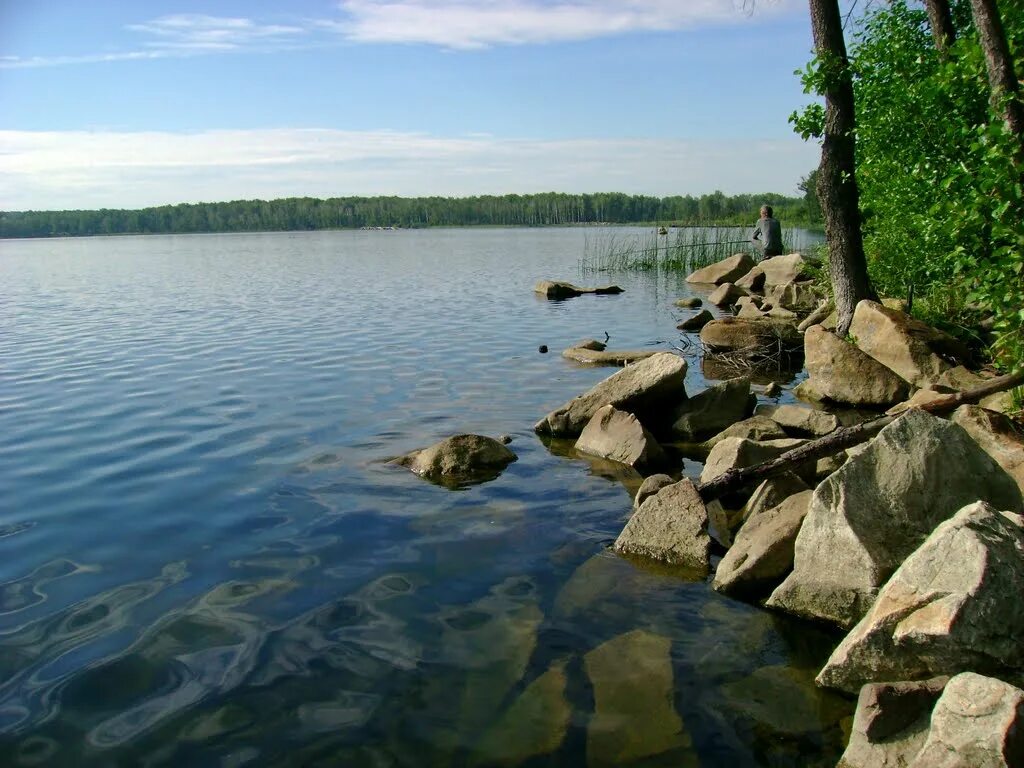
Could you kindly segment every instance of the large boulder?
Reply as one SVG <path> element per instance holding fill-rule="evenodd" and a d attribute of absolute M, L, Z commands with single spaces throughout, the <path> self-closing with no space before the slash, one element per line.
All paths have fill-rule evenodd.
<path fill-rule="evenodd" d="M 584 429 L 576 442 L 575 447 L 578 451 L 629 465 L 642 472 L 648 469 L 665 463 L 665 455 L 656 441 L 633 414 L 618 410 L 609 404 L 598 410 Z"/>
<path fill-rule="evenodd" d="M 534 289 L 535 292 L 549 299 L 557 300 L 579 296 L 585 294 L 616 294 L 624 292 L 622 288 L 614 285 L 595 287 L 580 287 L 567 282 L 545 280 L 537 283 Z"/>
<path fill-rule="evenodd" d="M 769 258 L 759 262 L 758 267 L 765 275 L 764 286 L 766 291 L 776 286 L 792 283 L 808 276 L 809 263 L 798 252 Z"/>
<path fill-rule="evenodd" d="M 791 404 L 776 405 L 772 404 L 759 404 L 755 410 L 755 416 L 761 416 L 773 420 L 788 432 L 801 436 L 823 436 L 832 432 L 838 427 L 838 420 L 836 416 L 824 411 Z"/>
<path fill-rule="evenodd" d="M 715 434 L 724 428 L 747 417 L 751 412 L 750 381 L 748 377 L 737 377 L 709 387 L 680 404 L 669 417 L 671 421 L 670 432 L 673 438 L 683 441 L 697 441 Z"/>
<path fill-rule="evenodd" d="M 651 475 L 645 478 L 638 489 L 634 498 L 633 507 L 635 511 L 648 498 L 656 494 L 663 488 L 678 481 L 667 474 L 660 473 Z"/>
<path fill-rule="evenodd" d="M 733 424 L 702 443 L 703 447 L 710 451 L 716 444 L 729 437 L 738 437 L 756 441 L 782 439 L 789 437 L 782 427 L 770 418 L 760 415 L 755 415 Z"/>
<path fill-rule="evenodd" d="M 809 312 L 818 307 L 823 297 L 821 292 L 809 283 L 790 282 L 778 284 L 766 289 L 766 295 L 775 307 L 779 307 L 796 312 Z"/>
<path fill-rule="evenodd" d="M 684 381 L 688 363 L 682 358 L 672 353 L 660 353 L 628 366 L 599 383 L 589 390 L 550 413 L 537 423 L 534 428 L 537 433 L 560 437 L 573 437 L 578 435 L 598 410 L 608 404 L 632 413 L 642 420 L 645 414 L 656 413 L 666 406 L 670 407 L 685 398 Z"/>
<path fill-rule="evenodd" d="M 563 351 L 562 356 L 567 359 L 580 363 L 594 365 L 611 365 L 622 366 L 652 357 L 660 352 L 657 350 L 620 350 L 594 349 L 584 346 L 574 346 Z"/>
<path fill-rule="evenodd" d="M 754 267 L 754 263 L 750 255 L 746 253 L 739 253 L 716 263 L 695 271 L 686 278 L 688 283 L 712 284 L 719 285 L 729 282 L 733 282 L 743 276 Z"/>
<path fill-rule="evenodd" d="M 908 768 L 1016 768 L 1024 764 L 1024 691 L 1003 681 L 966 671 L 950 679 L 931 714 L 931 725 L 926 742 Z"/>
<path fill-rule="evenodd" d="M 864 685 L 860 690 L 848 745 L 840 760 L 838 768 L 905 768 L 920 751 L 928 736 L 931 713 L 949 678 L 942 677 L 922 682 L 895 682 Z"/>
<path fill-rule="evenodd" d="M 730 470 L 751 466 L 777 458 L 786 452 L 801 445 L 806 441 L 789 438 L 756 442 L 742 438 L 727 438 L 715 444 L 707 458 L 699 480 L 703 483 L 709 482 Z M 798 473 L 804 472 L 804 468 L 797 468 Z M 813 461 L 810 468 L 813 470 Z"/>
<path fill-rule="evenodd" d="M 926 388 L 938 382 L 943 372 L 969 357 L 969 353 L 961 343 L 949 336 L 904 313 L 865 299 L 857 304 L 849 332 L 860 349 L 895 372 L 909 383 L 920 388 Z"/>
<path fill-rule="evenodd" d="M 728 594 L 756 596 L 773 590 L 792 569 L 794 543 L 810 503 L 812 491 L 806 490 L 784 500 L 780 505 L 751 516 L 742 525 L 731 547 L 719 564 L 712 586 L 717 591 Z"/>
<path fill-rule="evenodd" d="M 954 412 L 951 420 L 963 427 L 980 446 L 1012 477 L 1024 493 L 1024 444 L 1021 433 L 1012 421 L 1004 415 L 975 405 L 963 405 Z"/>
<path fill-rule="evenodd" d="M 1024 593 L 1024 518 L 1017 514 L 1001 512 L 982 502 L 968 505 L 937 527 L 920 547 L 907 558 L 881 590 L 871 610 L 837 647 L 817 678 L 821 685 L 856 692 L 865 683 L 892 680 L 917 680 L 969 670 L 990 673 L 1015 673 L 1024 670 L 1024 605 L 1019 597 Z"/>
<path fill-rule="evenodd" d="M 900 402 L 907 397 L 909 388 L 907 382 L 888 368 L 861 350 L 820 326 L 811 326 L 804 334 L 805 365 L 810 376 L 811 387 L 819 399 L 856 406 L 878 407 Z"/>
<path fill-rule="evenodd" d="M 850 628 L 868 611 L 879 588 L 940 523 L 980 497 L 1001 509 L 1020 510 L 1022 494 L 1012 479 L 959 426 L 918 410 L 911 410 L 886 427 L 864 448 L 816 488 L 807 518 L 796 541 L 794 571 L 772 595 L 767 605 L 806 617 L 823 619 Z"/>
<path fill-rule="evenodd" d="M 759 266 L 755 266 L 746 273 L 746 274 L 734 281 L 736 286 L 750 292 L 762 291 L 765 284 L 765 271 Z"/>
<path fill-rule="evenodd" d="M 688 478 L 663 488 L 654 495 L 647 498 L 632 515 L 615 542 L 614 548 L 617 552 L 680 565 L 704 574 L 709 572 L 711 539 L 708 533 L 708 513 L 692 481 Z"/>
<path fill-rule="evenodd" d="M 777 354 L 780 350 L 789 352 L 799 350 L 803 344 L 803 337 L 792 322 L 771 319 L 727 317 L 715 320 L 705 325 L 700 332 L 701 341 L 713 352 L 735 351 L 753 355 L 766 354 Z"/>
<path fill-rule="evenodd" d="M 392 460 L 396 464 L 406 467 L 416 474 L 444 484 L 457 484 L 480 482 L 495 478 L 510 463 L 516 461 L 517 455 L 499 441 L 489 437 L 472 434 L 462 434 L 453 436 L 426 448 L 418 450 Z"/>
<path fill-rule="evenodd" d="M 698 331 L 705 325 L 713 320 L 714 316 L 707 310 L 701 310 L 701 311 L 683 321 L 677 325 L 677 329 L 687 331 Z"/>
<path fill-rule="evenodd" d="M 711 293 L 708 297 L 708 302 L 717 306 L 725 306 L 735 303 L 738 299 L 747 295 L 745 290 L 739 288 L 732 283 L 727 282 L 722 284 Z"/>
<path fill-rule="evenodd" d="M 793 473 L 786 471 L 766 479 L 759 484 L 740 511 L 739 520 L 743 522 L 753 516 L 778 505 L 791 496 L 806 490 L 811 490 L 806 482 Z"/>

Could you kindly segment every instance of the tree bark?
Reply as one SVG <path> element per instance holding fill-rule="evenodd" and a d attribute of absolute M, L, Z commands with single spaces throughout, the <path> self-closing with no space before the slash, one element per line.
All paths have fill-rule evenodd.
<path fill-rule="evenodd" d="M 1009 129 L 1017 136 L 1020 141 L 1024 143 L 1024 105 L 1020 100 L 1018 82 L 999 10 L 996 0 L 971 0 L 972 14 L 985 56 L 993 104 L 1001 113 Z"/>
<path fill-rule="evenodd" d="M 869 279 L 860 223 L 859 194 L 855 176 L 855 116 L 854 93 L 838 0 L 808 0 L 817 59 L 826 72 L 824 133 L 817 185 L 824 219 L 831 280 L 838 314 L 837 333 L 843 337 L 849 329 L 857 302 L 877 298 Z"/>
<path fill-rule="evenodd" d="M 956 33 L 953 23 L 950 7 L 948 0 L 924 0 L 936 49 L 944 56 L 956 38 Z"/>

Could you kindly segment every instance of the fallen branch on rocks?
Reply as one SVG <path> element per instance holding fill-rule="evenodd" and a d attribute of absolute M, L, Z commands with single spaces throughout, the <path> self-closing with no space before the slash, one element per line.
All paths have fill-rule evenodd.
<path fill-rule="evenodd" d="M 697 485 L 697 490 L 703 501 L 708 502 L 757 483 L 807 462 L 833 455 L 844 449 L 857 445 L 871 438 L 901 414 L 882 416 L 860 424 L 839 430 L 800 446 L 783 454 L 776 459 L 753 466 L 729 470 L 713 480 Z M 962 404 L 975 402 L 989 395 L 1008 390 L 1024 383 L 1024 372 L 997 377 L 974 389 L 947 395 L 919 406 L 923 410 L 933 413 L 943 413 L 953 410 Z"/>

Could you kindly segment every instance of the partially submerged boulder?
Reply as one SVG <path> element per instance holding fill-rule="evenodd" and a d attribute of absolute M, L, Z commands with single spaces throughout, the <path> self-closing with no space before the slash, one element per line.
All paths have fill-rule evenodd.
<path fill-rule="evenodd" d="M 752 355 L 771 354 L 781 351 L 796 351 L 802 348 L 803 337 L 790 322 L 768 319 L 727 317 L 712 321 L 701 329 L 700 338 L 711 352 L 739 352 Z"/>
<path fill-rule="evenodd" d="M 713 284 L 718 285 L 734 281 L 742 277 L 754 267 L 754 261 L 748 253 L 739 253 L 716 263 L 695 271 L 686 278 L 687 283 Z"/>
<path fill-rule="evenodd" d="M 682 308 L 698 308 L 702 306 L 702 299 L 695 297 L 689 297 L 680 299 L 675 302 L 675 306 Z"/>
<path fill-rule="evenodd" d="M 621 287 L 613 285 L 597 287 L 580 287 L 568 282 L 544 280 L 537 283 L 534 289 L 535 292 L 544 296 L 549 299 L 561 299 L 570 298 L 586 294 L 616 294 L 624 292 Z"/>
<path fill-rule="evenodd" d="M 717 591 L 732 595 L 753 596 L 765 594 L 775 588 L 792 569 L 794 543 L 809 506 L 813 491 L 807 490 L 784 499 L 780 505 L 760 512 L 748 518 L 740 529 L 731 547 L 719 564 L 712 586 Z"/>
<path fill-rule="evenodd" d="M 909 388 L 907 382 L 891 370 L 861 350 L 820 326 L 811 326 L 804 334 L 805 365 L 810 376 L 810 386 L 820 399 L 856 406 L 878 407 L 891 405 L 906 398 Z"/>
<path fill-rule="evenodd" d="M 940 522 L 954 515 L 960 508 L 981 498 L 1002 509 L 1020 510 L 1021 492 L 1011 478 L 958 426 L 919 410 L 911 410 L 886 427 L 862 450 L 816 488 L 808 515 L 796 541 L 794 571 L 770 598 L 767 605 L 805 617 L 822 619 L 850 628 L 868 611 L 883 583 L 924 540 Z"/>
<path fill-rule="evenodd" d="M 575 445 L 576 450 L 629 465 L 642 472 L 648 469 L 665 463 L 665 455 L 658 443 L 633 414 L 618 410 L 608 404 L 597 411 L 582 432 Z"/>
<path fill-rule="evenodd" d="M 665 407 L 670 407 L 685 398 L 684 382 L 687 366 L 685 359 L 673 354 L 663 352 L 628 366 L 599 383 L 582 395 L 574 398 L 539 421 L 534 428 L 537 433 L 560 437 L 575 437 L 579 434 L 597 411 L 605 405 L 611 405 L 634 414 L 643 421 L 645 413 L 657 412 Z"/>
<path fill-rule="evenodd" d="M 748 416 L 751 410 L 750 381 L 748 377 L 736 377 L 709 387 L 680 404 L 670 415 L 671 425 L 669 432 L 674 439 L 682 441 L 699 441 Z"/>
<path fill-rule="evenodd" d="M 892 680 L 917 680 L 969 670 L 995 674 L 1024 672 L 1024 605 L 1019 597 L 1024 593 L 1024 518 L 1015 513 L 1001 512 L 981 501 L 963 508 L 952 517 L 938 525 L 921 546 L 906 559 L 881 590 L 871 610 L 837 647 L 817 678 L 820 685 L 856 692 L 865 683 Z"/>
<path fill-rule="evenodd" d="M 824 411 L 791 404 L 776 405 L 772 404 L 759 404 L 755 410 L 755 416 L 765 417 L 777 423 L 789 433 L 799 436 L 823 436 L 830 433 L 838 428 L 838 420 L 836 416 Z"/>
<path fill-rule="evenodd" d="M 944 371 L 967 359 L 970 355 L 964 345 L 951 337 L 904 313 L 865 299 L 857 304 L 849 333 L 859 348 L 916 387 L 926 388 L 938 381 Z"/>
<path fill-rule="evenodd" d="M 683 566 L 705 574 L 709 572 L 711 540 L 708 531 L 708 513 L 692 481 L 687 478 L 663 488 L 645 500 L 633 514 L 613 545 L 616 552 L 637 556 Z"/>
<path fill-rule="evenodd" d="M 585 347 L 574 346 L 563 351 L 562 356 L 579 363 L 594 365 L 613 365 L 622 366 L 652 357 L 660 352 L 657 350 L 622 350 L 592 349 Z"/>
<path fill-rule="evenodd" d="M 713 320 L 714 316 L 707 310 L 701 310 L 700 312 L 690 317 L 678 324 L 677 329 L 687 331 L 698 331 L 705 325 Z"/>
<path fill-rule="evenodd" d="M 392 460 L 396 464 L 406 467 L 416 474 L 444 484 L 459 484 L 485 481 L 496 478 L 506 466 L 517 459 L 517 455 L 499 441 L 489 437 L 472 434 L 462 434 L 453 436 L 426 448 L 418 450 Z"/>
<path fill-rule="evenodd" d="M 676 482 L 674 478 L 666 474 L 659 473 L 646 477 L 638 490 L 634 499 L 633 508 L 636 509 L 648 498 L 656 494 L 663 488 Z"/>

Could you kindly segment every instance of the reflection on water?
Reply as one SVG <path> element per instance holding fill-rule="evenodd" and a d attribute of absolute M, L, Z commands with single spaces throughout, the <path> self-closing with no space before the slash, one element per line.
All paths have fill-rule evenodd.
<path fill-rule="evenodd" d="M 811 682 L 834 637 L 715 595 L 704 581 L 620 559 L 606 549 L 621 528 L 640 478 L 627 469 L 574 454 L 570 445 L 543 444 L 531 432 L 536 418 L 609 374 L 536 353 L 609 332 L 613 348 L 668 348 L 680 339 L 673 300 L 690 291 L 679 276 L 615 275 L 626 293 L 556 302 L 536 301 L 531 286 L 540 278 L 574 279 L 584 234 L 570 229 L 152 237 L 0 243 L 0 596 L 0 762 L 14 766 L 826 765 L 836 762 L 850 703 L 818 691 Z M 380 462 L 454 433 L 511 434 L 519 460 L 490 482 L 454 493 Z M 687 387 L 693 392 L 715 373 L 692 355 Z M 681 459 L 683 473 L 699 472 L 699 460 Z"/>

